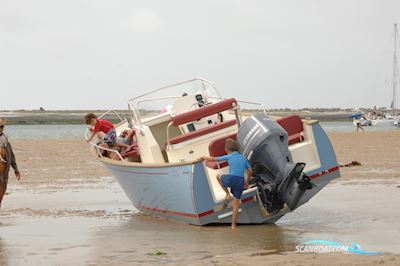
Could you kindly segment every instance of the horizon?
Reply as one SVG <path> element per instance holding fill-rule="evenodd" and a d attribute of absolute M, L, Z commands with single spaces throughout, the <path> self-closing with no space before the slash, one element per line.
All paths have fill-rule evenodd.
<path fill-rule="evenodd" d="M 302 108 L 298 108 L 278 107 L 276 108 L 266 108 L 266 110 L 273 111 L 300 111 L 304 110 L 305 111 L 309 110 L 316 111 L 320 110 L 333 111 L 355 111 L 370 110 L 374 107 L 359 107 L 355 108 L 351 107 L 346 107 L 342 108 L 338 107 L 318 107 Z M 76 112 L 99 111 L 105 111 L 109 110 L 122 111 L 128 111 L 128 109 L 47 109 L 45 108 L 42 110 L 39 108 L 35 109 L 22 109 L 6 110 L 0 109 L 0 113 L 3 112 L 5 113 L 10 112 L 44 112 L 42 113 L 49 112 Z M 393 111 L 393 109 L 382 106 L 382 107 L 377 106 L 377 109 L 383 111 Z M 145 111 L 156 111 L 159 109 L 139 109 Z M 258 109 L 242 108 L 242 110 L 260 110 Z M 394 109 L 397 110 L 399 109 Z"/>

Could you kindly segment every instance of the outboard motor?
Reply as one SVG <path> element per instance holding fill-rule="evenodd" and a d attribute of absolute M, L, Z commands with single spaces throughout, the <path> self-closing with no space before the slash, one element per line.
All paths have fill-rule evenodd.
<path fill-rule="evenodd" d="M 280 125 L 265 115 L 261 114 L 250 117 L 244 121 L 237 134 L 237 140 L 241 148 L 242 154 L 249 160 L 253 167 L 253 179 L 249 182 L 258 186 L 259 194 L 265 208 L 270 213 L 281 209 L 286 203 L 290 210 L 297 208 L 301 197 L 307 189 L 311 189 L 313 185 L 308 176 L 302 173 L 306 163 L 294 163 L 288 148 L 288 134 Z"/>

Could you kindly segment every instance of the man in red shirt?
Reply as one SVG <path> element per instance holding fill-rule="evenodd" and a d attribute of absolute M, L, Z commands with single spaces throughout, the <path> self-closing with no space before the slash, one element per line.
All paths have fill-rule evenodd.
<path fill-rule="evenodd" d="M 93 139 L 95 135 L 97 135 L 101 141 L 97 144 L 99 144 L 104 147 L 103 143 L 104 145 L 105 143 L 108 147 L 106 148 L 111 148 L 116 142 L 117 137 L 116 135 L 116 131 L 114 126 L 110 121 L 102 119 L 98 119 L 96 115 L 92 113 L 89 113 L 85 116 L 85 120 L 86 124 L 91 126 L 91 129 L 92 133 L 90 137 L 87 141 L 88 142 L 89 142 Z"/>

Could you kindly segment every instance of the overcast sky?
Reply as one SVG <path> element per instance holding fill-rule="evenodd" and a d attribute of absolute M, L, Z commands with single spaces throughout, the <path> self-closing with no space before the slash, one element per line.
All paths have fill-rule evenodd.
<path fill-rule="evenodd" d="M 258 0 L 208 0 L 188 1 L 162 0 L 158 1 L 52 0 L 0 0 L 0 109 L 36 109 L 42 106 L 46 109 L 94 109 L 125 108 L 128 99 L 151 89 L 199 76 L 212 80 L 223 96 L 263 102 L 268 108 L 283 107 L 295 108 L 304 107 L 334 107 L 389 106 L 391 97 L 393 38 L 393 23 L 400 20 L 400 0 L 336 0 L 332 1 L 310 0 Z"/>

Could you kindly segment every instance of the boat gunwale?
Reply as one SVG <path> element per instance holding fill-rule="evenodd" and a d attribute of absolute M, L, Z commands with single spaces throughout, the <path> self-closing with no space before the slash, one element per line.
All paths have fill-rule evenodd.
<path fill-rule="evenodd" d="M 92 151 L 92 152 L 98 159 L 98 160 L 104 163 L 113 165 L 122 166 L 132 167 L 145 168 L 161 168 L 177 166 L 182 166 L 193 165 L 200 162 L 205 161 L 203 160 L 198 160 L 182 162 L 166 163 L 147 163 L 135 162 L 123 161 L 107 158 L 109 157 L 99 157 L 96 153 L 94 148 L 90 150 Z"/>
<path fill-rule="evenodd" d="M 151 163 L 133 162 L 117 160 L 102 156 L 100 158 L 97 153 L 96 155 L 96 150 L 95 146 L 90 148 L 91 151 L 101 162 L 118 166 L 123 166 L 143 168 L 162 168 L 178 166 L 182 166 L 193 165 L 200 162 L 204 162 L 204 160 L 199 159 L 191 161 L 166 163 Z M 302 119 L 302 122 L 307 125 L 311 125 L 318 124 L 320 120 L 308 120 Z M 275 119 L 278 117 L 272 117 Z"/>

